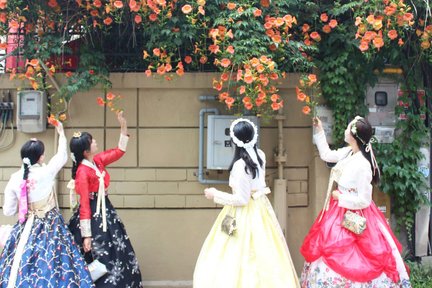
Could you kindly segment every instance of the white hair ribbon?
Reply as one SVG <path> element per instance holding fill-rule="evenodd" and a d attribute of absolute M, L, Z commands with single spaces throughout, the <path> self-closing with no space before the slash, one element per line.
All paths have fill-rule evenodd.
<path fill-rule="evenodd" d="M 370 153 L 371 157 L 371 159 L 373 170 L 373 175 L 375 175 L 375 171 L 378 171 L 378 175 L 380 176 L 380 172 L 378 168 L 378 164 L 375 157 L 372 146 L 373 145 L 371 144 L 376 142 L 375 138 L 371 138 L 369 142 L 367 144 L 365 150 L 365 152 Z"/>
<path fill-rule="evenodd" d="M 253 122 L 248 119 L 244 118 L 239 118 L 232 122 L 232 123 L 230 127 L 230 135 L 233 141 L 238 147 L 243 148 L 245 149 L 251 158 L 253 162 L 260 166 L 259 164 L 257 155 L 254 148 L 257 142 L 258 136 L 258 131 L 257 126 Z M 234 127 L 240 122 L 246 122 L 250 124 L 253 128 L 254 129 L 254 133 L 253 137 L 250 142 L 245 143 L 237 138 L 234 133 Z"/>
<path fill-rule="evenodd" d="M 74 163 L 76 163 L 76 159 L 74 154 L 73 151 L 70 155 L 71 159 Z"/>

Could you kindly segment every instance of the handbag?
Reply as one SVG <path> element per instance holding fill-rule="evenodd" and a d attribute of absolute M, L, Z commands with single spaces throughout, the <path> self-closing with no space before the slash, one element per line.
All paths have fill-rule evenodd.
<path fill-rule="evenodd" d="M 366 218 L 356 213 L 349 210 L 347 210 L 343 217 L 342 226 L 348 230 L 358 235 L 362 234 L 362 233 L 366 228 L 367 227 L 366 222 Z"/>
<path fill-rule="evenodd" d="M 221 226 L 221 230 L 227 234 L 228 236 L 232 236 L 237 229 L 235 215 L 231 216 L 229 212 L 225 216 L 222 222 Z M 234 209 L 231 205 L 231 210 Z"/>
<path fill-rule="evenodd" d="M 90 273 L 92 281 L 95 282 L 100 278 L 105 275 L 108 271 L 105 265 L 98 260 L 96 258 L 92 263 L 88 264 L 88 269 Z"/>

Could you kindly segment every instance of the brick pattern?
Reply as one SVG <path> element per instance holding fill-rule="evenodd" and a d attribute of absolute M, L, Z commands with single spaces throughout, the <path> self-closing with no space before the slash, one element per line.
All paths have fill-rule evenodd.
<path fill-rule="evenodd" d="M 288 194 L 287 201 L 289 207 L 297 207 L 308 206 L 308 178 L 309 180 L 308 173 L 308 169 L 307 167 L 301 168 L 285 169 L 285 176 L 287 180 L 287 190 Z"/>
<path fill-rule="evenodd" d="M 131 169 L 125 168 L 110 168 L 111 182 L 109 192 L 111 201 L 116 208 L 213 208 L 218 206 L 212 202 L 206 199 L 203 194 L 203 190 L 211 185 L 206 185 L 199 183 L 193 169 L 159 169 L 135 168 Z M 287 168 L 284 172 L 287 180 L 288 206 L 307 206 L 308 200 L 308 168 Z M 58 185 L 59 205 L 63 208 L 69 208 L 69 191 L 66 187 L 69 180 L 70 174 L 69 169 L 65 168 L 59 174 Z M 10 176 L 13 172 L 17 171 L 18 168 L 6 168 L 0 169 L 0 200 L 2 200 L 4 189 Z M 268 169 L 266 177 L 268 183 L 271 188 L 276 171 L 275 169 Z M 216 185 L 214 186 L 223 191 L 229 192 L 232 190 L 226 185 Z M 219 179 L 227 179 L 228 175 L 225 171 Z"/>
<path fill-rule="evenodd" d="M 210 185 L 205 185 L 198 182 L 191 169 L 133 169 L 111 168 L 109 170 L 111 177 L 111 182 L 109 191 L 111 200 L 117 208 L 213 208 L 217 206 L 211 201 L 208 201 L 203 195 L 203 190 Z M 307 206 L 308 202 L 308 168 L 288 168 L 284 170 L 287 177 L 288 207 L 302 206 Z M 61 176 L 59 182 L 59 200 L 61 207 L 69 207 L 69 199 L 67 196 L 69 193 L 66 188 L 67 180 Z M 267 182 L 271 188 L 274 178 L 275 170 L 270 168 L 267 172 Z M 230 193 L 231 189 L 226 185 L 214 185 L 219 189 Z M 227 172 L 223 176 L 228 177 Z M 7 182 L 0 182 L 0 188 L 2 183 Z"/>
<path fill-rule="evenodd" d="M 216 107 L 225 115 L 225 107 L 216 101 L 211 103 L 201 102 L 198 96 L 215 94 L 211 87 L 213 75 L 206 73 L 196 73 L 185 75 L 180 81 L 166 82 L 144 77 L 140 74 L 118 74 L 112 73 L 111 77 L 114 93 L 123 95 L 121 106 L 125 109 L 128 122 L 130 139 L 126 155 L 109 167 L 111 182 L 109 191 L 111 200 L 117 208 L 213 208 L 218 206 L 203 197 L 203 190 L 209 186 L 199 183 L 197 178 L 198 150 L 199 113 L 202 108 Z M 305 206 L 308 202 L 308 167 L 313 157 L 312 153 L 303 153 L 312 150 L 310 119 L 301 113 L 301 104 L 292 97 L 299 75 L 292 74 L 280 87 L 280 92 L 286 104 L 284 110 L 287 117 L 284 124 L 285 149 L 288 157 L 284 174 L 287 184 L 287 189 L 289 206 Z M 119 134 L 118 123 L 113 113 L 96 105 L 96 98 L 104 95 L 100 89 L 96 88 L 76 95 L 69 111 L 69 119 L 65 126 L 66 135 L 69 140 L 74 131 L 89 131 L 97 141 L 100 150 L 111 148 L 117 145 Z M 21 145 L 33 135 L 17 133 L 17 141 L 11 149 L 0 152 L 0 198 L 11 174 L 19 169 L 21 163 L 18 156 Z M 260 134 L 261 139 L 260 144 L 267 157 L 267 182 L 270 188 L 277 173 L 273 157 L 274 149 L 277 145 L 277 125 L 275 121 L 262 123 Z M 70 177 L 71 160 L 59 174 L 58 189 L 60 207 L 69 207 L 69 192 L 66 187 Z M 46 152 L 46 159 L 50 159 L 54 150 L 54 130 L 51 126 L 48 130 L 35 136 L 45 142 Z M 206 179 L 227 180 L 229 176 L 228 171 L 206 171 Z M 11 90 L 16 102 L 15 86 L 4 77 L 0 77 L 1 88 Z M 226 185 L 213 185 L 218 189 L 228 192 L 232 190 Z"/>

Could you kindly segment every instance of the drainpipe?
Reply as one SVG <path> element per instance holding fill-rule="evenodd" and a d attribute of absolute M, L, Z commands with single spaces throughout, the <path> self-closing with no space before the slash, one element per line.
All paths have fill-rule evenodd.
<path fill-rule="evenodd" d="M 278 123 L 278 152 L 275 156 L 275 161 L 278 166 L 278 178 L 274 180 L 274 204 L 275 212 L 283 232 L 286 237 L 287 221 L 288 213 L 287 204 L 287 183 L 285 178 L 284 180 L 284 175 L 283 171 L 284 167 L 284 163 L 287 161 L 287 157 L 284 151 L 283 134 L 283 123 L 286 117 L 280 112 L 275 118 Z"/>
<path fill-rule="evenodd" d="M 207 113 L 212 113 L 218 115 L 219 115 L 219 110 L 215 108 L 205 108 L 200 110 L 199 131 L 199 154 L 198 181 L 203 184 L 227 184 L 228 182 L 229 181 L 221 180 L 217 180 L 205 179 L 204 176 L 203 160 L 204 148 L 204 115 Z M 201 96 L 200 98 L 201 100 L 201 97 L 210 97 L 208 96 Z M 207 100 L 209 99 L 205 99 L 203 100 Z"/>

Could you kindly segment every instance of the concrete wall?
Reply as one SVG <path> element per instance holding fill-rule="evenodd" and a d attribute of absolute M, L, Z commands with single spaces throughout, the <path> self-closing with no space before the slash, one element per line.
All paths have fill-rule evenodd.
<path fill-rule="evenodd" d="M 110 198 L 124 222 L 138 256 L 146 285 L 165 287 L 177 285 L 187 287 L 191 283 L 194 266 L 202 244 L 220 208 L 203 197 L 203 190 L 206 186 L 197 182 L 199 110 L 203 108 L 219 108 L 222 114 L 228 114 L 223 105 L 216 102 L 200 102 L 198 96 L 203 95 L 214 95 L 215 91 L 210 87 L 215 74 L 207 73 L 188 74 L 169 82 L 156 78 L 147 78 L 143 73 L 111 74 L 113 92 L 123 95 L 122 106 L 125 110 L 131 137 L 127 153 L 121 160 L 113 164 L 109 169 L 111 175 Z M 313 220 L 321 209 L 328 180 L 328 170 L 318 158 L 311 141 L 311 122 L 308 116 L 302 115 L 300 103 L 296 100 L 295 86 L 298 82 L 298 75 L 292 73 L 280 85 L 280 92 L 285 104 L 284 140 L 288 159 L 283 170 L 287 181 L 288 224 L 286 237 L 298 274 L 304 261 L 299 252 L 299 248 Z M 101 150 L 117 145 L 119 130 L 115 115 L 96 105 L 96 98 L 103 95 L 102 89 L 93 90 L 75 95 L 71 103 L 69 119 L 65 126 L 68 140 L 74 131 L 89 131 L 97 140 Z M 19 151 L 22 144 L 33 136 L 45 141 L 47 158 L 53 155 L 54 130 L 50 127 L 45 133 L 35 134 L 16 133 L 16 142 L 10 149 L 0 152 L 0 193 L 2 193 L 11 173 L 17 170 L 20 164 Z M 271 187 L 277 172 L 273 154 L 277 146 L 277 125 L 275 121 L 262 125 L 261 136 L 261 147 L 267 155 L 267 182 Z M 69 206 L 66 184 L 70 177 L 70 161 L 59 176 L 59 203 L 65 208 Z M 5 77 L 0 79 L 0 92 L 10 89 L 15 96 L 17 85 L 23 84 L 12 82 Z M 227 172 L 210 171 L 206 178 L 227 179 Z M 16 221 L 0 216 L 0 224 Z M 64 209 L 65 218 L 70 219 L 70 209 Z M 229 191 L 228 186 L 220 185 L 218 189 Z M 1 202 L 4 195 L 0 194 Z"/>

